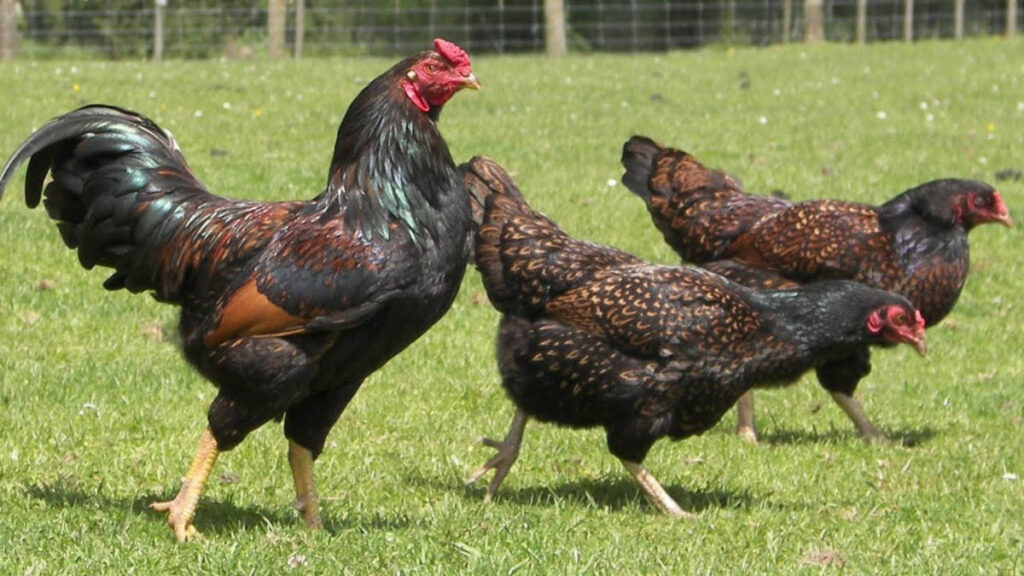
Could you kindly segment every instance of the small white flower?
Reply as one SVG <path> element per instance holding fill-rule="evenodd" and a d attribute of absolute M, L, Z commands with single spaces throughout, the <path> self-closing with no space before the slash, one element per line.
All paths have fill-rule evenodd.
<path fill-rule="evenodd" d="M 1022 101 L 1017 103 L 1017 111 L 1020 112 L 1024 112 L 1024 101 Z"/>
<path fill-rule="evenodd" d="M 295 553 L 288 557 L 287 563 L 290 568 L 295 568 L 307 566 L 308 562 L 307 557 L 301 554 Z"/>
<path fill-rule="evenodd" d="M 612 188 L 616 186 L 618 182 L 616 179 L 608 179 L 606 183 L 608 187 Z"/>
<path fill-rule="evenodd" d="M 869 66 L 865 66 L 863 70 L 863 72 L 866 76 L 867 75 L 871 74 L 871 70 Z"/>
<path fill-rule="evenodd" d="M 1005 480 L 1010 481 L 1017 481 L 1018 479 L 1018 475 L 1014 473 L 1010 473 L 1008 472 L 1003 474 L 1002 478 Z"/>
<path fill-rule="evenodd" d="M 992 92 L 994 93 L 998 93 L 1000 89 L 999 85 L 993 85 L 992 88 Z"/>
<path fill-rule="evenodd" d="M 876 117 L 881 120 L 885 120 L 887 117 L 887 113 L 884 111 L 881 111 L 877 112 Z"/>
<path fill-rule="evenodd" d="M 780 96 L 781 94 L 781 90 L 777 88 L 773 90 L 773 95 L 776 96 Z"/>
<path fill-rule="evenodd" d="M 231 106 L 230 102 L 223 102 L 222 105 L 223 109 L 228 110 L 232 109 L 231 108 Z"/>
<path fill-rule="evenodd" d="M 17 449 L 13 449 L 10 454 L 10 459 L 13 461 L 18 461 L 19 459 L 19 453 Z"/>
<path fill-rule="evenodd" d="M 77 66 L 70 66 L 72 67 L 68 70 L 71 74 L 75 74 L 78 73 L 79 69 L 78 70 Z"/>
<path fill-rule="evenodd" d="M 196 110 L 193 115 L 195 118 L 199 118 L 203 117 L 203 112 L 200 110 Z"/>
<path fill-rule="evenodd" d="M 934 117 L 933 114 L 929 113 L 925 115 L 925 121 L 928 123 L 930 123 L 934 121 Z"/>
<path fill-rule="evenodd" d="M 767 124 L 768 120 L 765 116 L 760 116 L 758 120 L 759 124 L 763 125 Z"/>
<path fill-rule="evenodd" d="M 154 99 L 158 96 L 157 95 L 155 91 L 151 91 L 147 94 L 150 99 Z"/>
<path fill-rule="evenodd" d="M 988 163 L 988 161 L 986 157 L 983 156 L 978 158 L 979 163 L 984 165 Z"/>
<path fill-rule="evenodd" d="M 921 103 L 920 101 L 919 108 L 923 111 L 924 111 L 928 109 L 928 103 L 924 101 L 922 101 Z"/>
<path fill-rule="evenodd" d="M 841 81 L 840 78 L 836 77 L 832 77 L 831 79 L 831 83 L 834 85 L 836 85 L 840 84 Z"/>

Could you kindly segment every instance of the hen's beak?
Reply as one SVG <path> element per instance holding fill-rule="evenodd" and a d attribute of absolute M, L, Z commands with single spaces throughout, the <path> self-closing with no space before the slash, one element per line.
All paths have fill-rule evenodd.
<path fill-rule="evenodd" d="M 474 90 L 478 90 L 482 88 L 482 86 L 477 79 L 473 73 L 469 73 L 468 75 L 463 77 L 463 82 L 462 87 L 467 88 Z"/>
<path fill-rule="evenodd" d="M 1000 223 L 1007 227 L 1012 228 L 1014 227 L 1014 223 L 1005 204 L 1002 199 L 1001 195 L 997 192 L 994 193 L 994 207 L 995 215 L 991 221 Z"/>
<path fill-rule="evenodd" d="M 917 335 L 912 339 L 908 342 L 915 350 L 922 357 L 926 356 L 927 352 L 927 345 L 925 337 L 923 330 L 919 335 Z"/>

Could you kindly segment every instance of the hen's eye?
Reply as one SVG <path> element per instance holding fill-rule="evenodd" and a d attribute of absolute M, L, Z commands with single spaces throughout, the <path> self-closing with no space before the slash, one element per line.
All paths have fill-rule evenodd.
<path fill-rule="evenodd" d="M 905 325 L 907 321 L 907 316 L 901 312 L 894 315 L 892 319 L 893 323 L 897 326 L 901 326 Z"/>
<path fill-rule="evenodd" d="M 972 203 L 975 207 L 982 208 L 986 207 L 988 204 L 988 198 L 984 196 L 976 195 L 972 195 L 970 198 Z"/>

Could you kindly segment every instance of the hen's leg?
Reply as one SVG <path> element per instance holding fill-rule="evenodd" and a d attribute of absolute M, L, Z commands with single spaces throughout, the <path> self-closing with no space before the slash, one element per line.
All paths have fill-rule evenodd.
<path fill-rule="evenodd" d="M 825 363 L 816 370 L 819 382 L 829 393 L 854 424 L 865 441 L 871 442 L 885 438 L 882 434 L 872 423 L 865 414 L 861 404 L 852 396 L 860 380 L 871 372 L 870 351 L 865 348 L 855 352 L 849 356 Z"/>
<path fill-rule="evenodd" d="M 322 524 L 319 507 L 318 495 L 316 489 L 313 471 L 313 456 L 311 451 L 297 444 L 294 440 L 290 440 L 288 457 L 295 485 L 296 495 L 296 508 L 301 512 L 304 522 L 309 529 L 314 530 L 321 528 Z"/>
<path fill-rule="evenodd" d="M 641 486 L 654 505 L 662 512 L 674 517 L 692 517 L 690 513 L 682 509 L 664 489 L 657 480 L 642 463 L 633 462 L 623 459 L 619 460 Z"/>
<path fill-rule="evenodd" d="M 737 404 L 737 435 L 742 439 L 752 444 L 756 444 L 758 440 L 754 419 L 754 401 L 753 390 L 749 390 L 738 399 Z"/>
<path fill-rule="evenodd" d="M 168 522 L 172 528 L 176 538 L 179 542 L 183 542 L 195 536 L 197 532 L 192 522 L 194 518 L 199 499 L 208 477 L 215 463 L 219 452 L 217 443 L 208 426 L 202 434 L 192 464 L 182 482 L 180 490 L 176 497 L 171 501 L 151 503 L 150 507 L 156 511 L 168 512 Z"/>
<path fill-rule="evenodd" d="M 830 391 L 831 396 L 847 415 L 854 424 L 865 441 L 870 443 L 883 440 L 884 436 L 865 414 L 862 406 L 858 400 L 851 395 L 840 392 Z"/>
<path fill-rule="evenodd" d="M 484 465 L 477 469 L 466 481 L 466 485 L 472 485 L 490 470 L 494 470 L 495 474 L 485 493 L 484 501 L 489 502 L 492 498 L 518 457 L 521 446 L 523 434 L 528 417 L 522 410 L 517 409 L 514 416 L 507 434 L 503 441 L 499 442 L 485 437 L 481 439 L 481 443 L 489 447 L 497 449 L 498 453 L 487 461 Z"/>
<path fill-rule="evenodd" d="M 340 385 L 308 398 L 288 409 L 285 418 L 285 434 L 289 441 L 289 449 L 288 458 L 296 489 L 296 498 L 295 507 L 301 512 L 304 522 L 309 529 L 314 530 L 322 527 L 319 500 L 314 477 L 314 461 L 322 451 L 327 435 L 360 386 L 361 382 Z"/>

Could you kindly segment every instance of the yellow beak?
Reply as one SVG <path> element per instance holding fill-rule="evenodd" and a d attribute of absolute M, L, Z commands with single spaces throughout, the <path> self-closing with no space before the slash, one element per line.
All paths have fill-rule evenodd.
<path fill-rule="evenodd" d="M 473 73 L 469 73 L 468 75 L 463 78 L 463 87 L 468 88 L 474 90 L 478 90 L 482 88 L 482 86 L 477 79 Z"/>

